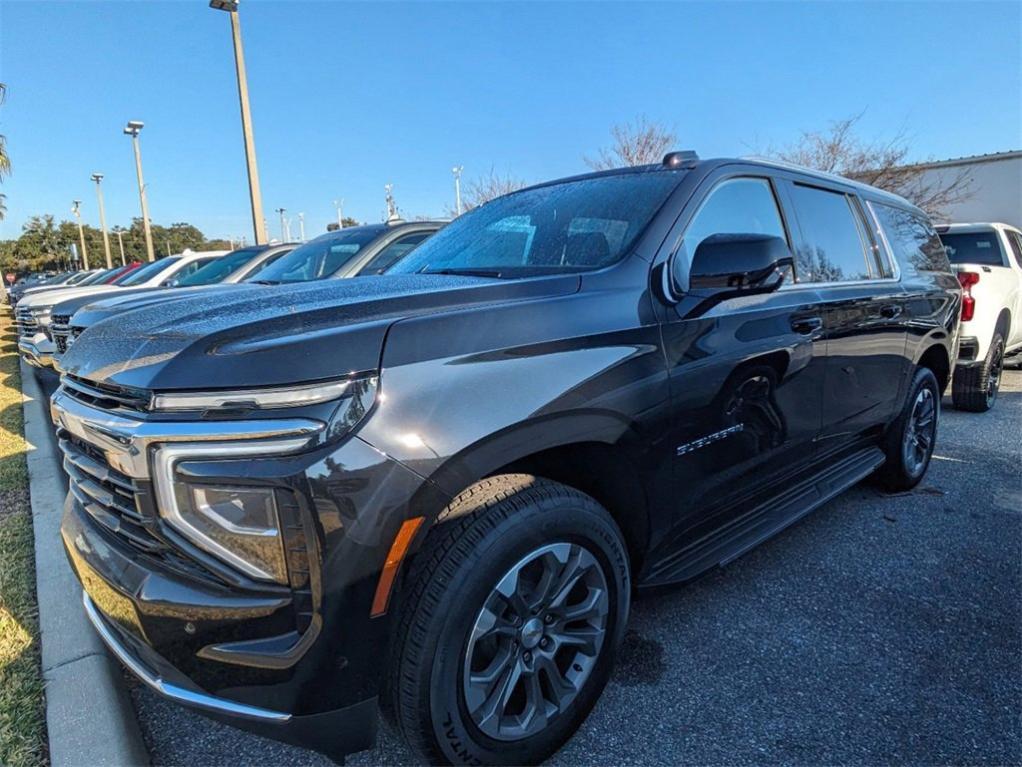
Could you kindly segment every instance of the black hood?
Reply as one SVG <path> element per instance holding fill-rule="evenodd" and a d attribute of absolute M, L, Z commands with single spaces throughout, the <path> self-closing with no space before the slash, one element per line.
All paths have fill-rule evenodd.
<path fill-rule="evenodd" d="M 88 315 L 90 319 L 82 325 L 90 325 L 116 311 L 127 310 L 128 306 L 138 301 L 140 306 L 152 302 L 193 295 L 195 291 L 215 286 L 199 286 L 191 288 L 174 288 L 162 286 L 160 287 L 132 288 L 122 289 L 112 292 L 73 297 L 55 305 L 52 313 L 56 315 L 72 315 L 79 314 L 75 321 Z M 94 317 L 91 312 L 80 312 L 85 308 L 101 310 Z"/>
<path fill-rule="evenodd" d="M 474 305 L 574 292 L 580 283 L 577 275 L 515 281 L 471 277 L 410 274 L 363 277 L 274 286 L 236 286 L 242 289 L 214 291 L 118 313 L 86 329 L 60 361 L 65 372 L 93 381 L 154 390 L 215 389 L 278 385 L 333 378 L 378 367 L 386 331 L 393 322 L 404 317 Z"/>
<path fill-rule="evenodd" d="M 232 284 L 228 285 L 213 284 L 209 285 L 186 287 L 155 287 L 121 291 L 114 295 L 102 295 L 69 300 L 56 306 L 53 313 L 74 315 L 72 325 L 76 327 L 89 327 L 118 313 L 140 309 L 157 303 L 206 295 L 213 291 L 234 291 L 248 289 L 259 289 L 261 286 Z"/>

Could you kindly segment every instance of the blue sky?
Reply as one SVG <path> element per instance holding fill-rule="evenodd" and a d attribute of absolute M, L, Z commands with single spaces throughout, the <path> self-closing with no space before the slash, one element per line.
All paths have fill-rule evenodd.
<path fill-rule="evenodd" d="M 1022 138 L 1022 3 L 999 3 L 389 3 L 242 1 L 241 13 L 263 197 L 272 236 L 279 231 L 274 207 L 305 212 L 307 234 L 319 233 L 334 216 L 332 199 L 345 198 L 345 213 L 370 222 L 383 217 L 383 184 L 391 182 L 404 215 L 442 214 L 453 198 L 452 165 L 463 164 L 466 180 L 492 168 L 533 182 L 584 170 L 582 156 L 607 143 L 610 125 L 643 115 L 676 128 L 680 146 L 707 156 L 750 154 L 864 110 L 860 128 L 869 137 L 886 137 L 904 128 L 912 137 L 915 158 L 940 158 L 1020 148 Z M 27 216 L 49 212 L 68 219 L 71 199 L 82 198 L 84 219 L 99 224 L 91 172 L 103 171 L 108 225 L 125 224 L 139 212 L 130 140 L 120 132 L 127 119 L 143 119 L 142 150 L 154 222 L 193 222 L 211 236 L 251 235 L 228 17 L 199 0 L 168 2 L 36 2 L 5 0 L 0 7 L 0 80 L 9 84 L 8 102 L 0 111 L 0 133 L 6 133 L 15 173 L 3 184 L 9 210 L 0 238 L 16 236 Z"/>

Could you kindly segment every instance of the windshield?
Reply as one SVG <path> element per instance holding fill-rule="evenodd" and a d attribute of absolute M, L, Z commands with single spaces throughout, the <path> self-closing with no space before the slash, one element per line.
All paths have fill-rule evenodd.
<path fill-rule="evenodd" d="M 79 285 L 91 285 L 99 283 L 103 280 L 110 277 L 113 273 L 113 270 L 98 270 L 100 271 L 93 272 L 80 282 Z"/>
<path fill-rule="evenodd" d="M 181 287 L 190 286 L 206 285 L 220 282 L 244 266 L 256 256 L 267 249 L 263 246 L 255 246 L 237 250 L 218 258 L 212 262 L 201 267 L 193 273 L 178 280 L 176 285 Z"/>
<path fill-rule="evenodd" d="M 598 177 L 549 185 L 500 197 L 458 218 L 399 262 L 389 273 L 461 273 L 512 277 L 551 273 L 592 270 L 613 264 L 622 258 L 681 179 L 673 172 L 638 172 Z"/>
<path fill-rule="evenodd" d="M 366 246 L 388 230 L 385 225 L 352 227 L 324 234 L 298 247 L 260 272 L 250 281 L 271 284 L 303 282 L 329 277 L 338 271 Z"/>
<path fill-rule="evenodd" d="M 997 232 L 992 231 L 985 232 L 972 232 L 950 233 L 941 234 L 940 238 L 946 248 L 950 262 L 954 264 L 972 264 L 998 266 L 1004 266 L 1003 256 Z"/>
<path fill-rule="evenodd" d="M 143 283 L 165 271 L 174 265 L 180 260 L 180 256 L 172 256 L 163 258 L 138 268 L 130 272 L 126 275 L 116 280 L 114 284 L 124 287 L 136 286 Z"/>

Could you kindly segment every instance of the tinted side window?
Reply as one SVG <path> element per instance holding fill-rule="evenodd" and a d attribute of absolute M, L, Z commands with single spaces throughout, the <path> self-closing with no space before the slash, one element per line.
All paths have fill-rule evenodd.
<path fill-rule="evenodd" d="M 795 183 L 792 193 L 798 219 L 804 238 L 796 252 L 797 280 L 804 283 L 839 282 L 871 279 L 867 251 L 863 238 L 863 229 L 852 206 L 852 201 L 846 194 Z"/>
<path fill-rule="evenodd" d="M 776 199 L 770 182 L 766 178 L 750 177 L 740 177 L 723 181 L 710 191 L 686 228 L 673 263 L 673 279 L 680 287 L 687 283 L 687 272 L 699 244 L 708 237 L 719 234 L 763 234 L 776 236 L 788 241 Z"/>
<path fill-rule="evenodd" d="M 944 245 L 928 221 L 908 211 L 881 204 L 870 203 L 879 220 L 888 241 L 899 263 L 919 272 L 950 272 L 950 266 Z"/>
<path fill-rule="evenodd" d="M 711 191 L 686 229 L 681 246 L 686 257 L 683 261 L 690 262 L 699 244 L 708 237 L 718 234 L 767 234 L 787 240 L 784 228 L 770 182 L 761 178 L 735 178 L 723 182 Z"/>
<path fill-rule="evenodd" d="M 1011 248 L 1016 265 L 1022 268 L 1022 237 L 1018 234 L 1014 232 L 1006 232 Z"/>
<path fill-rule="evenodd" d="M 399 238 L 384 248 L 374 256 L 370 260 L 360 271 L 359 275 L 366 275 L 381 274 L 399 261 L 419 244 L 430 236 L 433 232 L 417 232 Z"/>

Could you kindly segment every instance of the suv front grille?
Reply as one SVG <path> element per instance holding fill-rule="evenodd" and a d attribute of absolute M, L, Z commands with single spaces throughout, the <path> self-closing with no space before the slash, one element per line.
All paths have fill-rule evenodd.
<path fill-rule="evenodd" d="M 150 553 L 163 550 L 167 547 L 146 528 L 146 520 L 138 508 L 136 501 L 137 486 L 131 478 L 113 469 L 101 451 L 64 430 L 59 430 L 57 435 L 59 447 L 64 455 L 64 468 L 70 479 L 70 491 L 85 510 L 100 526 L 135 548 Z"/>
<path fill-rule="evenodd" d="M 29 308 L 20 308 L 16 310 L 16 322 L 20 337 L 32 337 L 38 332 L 39 324 Z"/>
<path fill-rule="evenodd" d="M 70 315 L 64 314 L 53 314 L 50 329 L 53 340 L 59 354 L 64 354 L 69 346 L 72 339 L 69 326 L 70 320 Z"/>
<path fill-rule="evenodd" d="M 148 391 L 89 381 L 73 375 L 65 375 L 62 379 L 63 390 L 70 396 L 94 408 L 105 410 L 118 410 L 125 409 L 137 412 L 143 412 L 148 409 L 150 398 Z"/>

